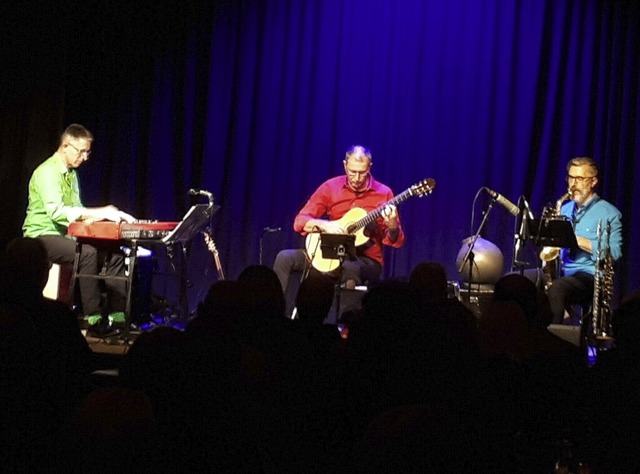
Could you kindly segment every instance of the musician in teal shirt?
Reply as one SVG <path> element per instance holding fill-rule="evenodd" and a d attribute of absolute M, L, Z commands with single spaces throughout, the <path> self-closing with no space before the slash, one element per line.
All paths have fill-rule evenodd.
<path fill-rule="evenodd" d="M 90 158 L 93 134 L 81 124 L 70 124 L 60 136 L 59 146 L 55 153 L 36 168 L 29 182 L 29 200 L 23 228 L 24 236 L 40 239 L 47 249 L 50 261 L 54 263 L 73 263 L 75 256 L 75 241 L 67 235 L 67 227 L 72 222 L 80 220 L 105 220 L 134 222 L 135 218 L 112 205 L 101 207 L 84 207 L 80 195 L 80 187 L 76 169 Z M 111 320 L 124 320 L 125 289 L 123 283 L 106 282 L 111 298 L 108 306 L 101 305 L 101 281 L 93 278 L 79 278 L 79 283 L 83 312 L 89 316 L 89 322 L 95 324 L 102 321 L 102 330 L 107 324 L 107 313 L 111 314 Z M 79 264 L 78 273 L 95 275 L 99 273 L 98 258 L 98 251 L 94 246 L 84 244 Z M 107 275 L 120 275 L 124 273 L 124 258 L 119 252 L 110 252 L 108 256 Z"/>
<path fill-rule="evenodd" d="M 622 215 L 617 208 L 599 196 L 595 191 L 598 180 L 599 170 L 595 161 L 588 157 L 578 157 L 568 161 L 566 178 L 571 200 L 562 206 L 561 213 L 572 223 L 578 245 L 576 249 L 563 249 L 561 253 L 561 264 L 562 276 L 554 280 L 548 291 L 548 295 L 553 315 L 553 323 L 560 324 L 564 317 L 565 308 L 573 304 L 587 305 L 593 297 L 593 285 L 598 246 L 597 226 L 601 223 L 601 250 L 609 252 L 614 262 L 622 258 Z"/>

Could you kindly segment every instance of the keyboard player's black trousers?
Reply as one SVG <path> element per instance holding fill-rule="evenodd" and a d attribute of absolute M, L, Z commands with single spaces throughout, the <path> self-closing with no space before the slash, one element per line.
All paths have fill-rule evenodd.
<path fill-rule="evenodd" d="M 126 302 L 126 282 L 122 280 L 102 280 L 90 278 L 78 278 L 83 311 L 86 315 L 104 310 L 106 313 L 116 311 L 124 311 Z M 118 248 L 104 250 L 83 242 L 79 260 L 78 275 L 96 275 L 102 272 L 108 276 L 124 276 L 124 257 Z M 39 237 L 47 249 L 50 262 L 63 264 L 73 264 L 75 259 L 76 243 L 75 239 L 57 235 L 47 235 Z M 105 287 L 108 299 L 104 308 L 101 302 L 101 297 L 103 285 Z"/>

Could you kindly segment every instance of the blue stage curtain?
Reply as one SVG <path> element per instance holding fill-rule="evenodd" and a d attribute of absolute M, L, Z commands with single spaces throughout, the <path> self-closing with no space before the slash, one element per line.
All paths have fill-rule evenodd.
<path fill-rule="evenodd" d="M 162 7 L 131 6 L 125 14 L 106 4 L 87 10 L 66 56 L 65 123 L 78 120 L 94 130 L 97 137 L 94 156 L 81 170 L 87 201 L 113 201 L 142 217 L 173 221 L 188 208 L 188 188 L 208 188 L 222 207 L 215 220 L 214 230 L 226 273 L 232 278 L 259 258 L 259 241 L 266 226 L 284 229 L 264 237 L 264 263 L 271 264 L 278 249 L 302 244 L 292 229 L 293 217 L 319 183 L 342 171 L 343 152 L 353 144 L 364 144 L 373 150 L 373 175 L 398 193 L 425 177 L 438 182 L 433 195 L 408 201 L 399 208 L 408 239 L 403 249 L 386 252 L 385 276 L 405 277 L 420 260 L 442 261 L 452 279 L 457 279 L 455 259 L 464 238 L 474 234 L 491 199 L 478 189 L 487 186 L 515 202 L 524 195 L 537 215 L 565 192 L 565 163 L 573 156 L 593 156 L 602 166 L 599 193 L 624 211 L 625 255 L 616 276 L 623 291 L 640 288 L 640 250 L 632 238 L 639 233 L 640 204 L 633 191 L 640 175 L 639 153 L 640 16 L 634 2 L 582 0 L 442 0 L 293 0 L 247 1 L 231 2 L 165 2 Z M 505 257 L 505 272 L 512 268 L 515 218 L 496 205 L 489 214 L 483 236 L 498 245 Z M 537 266 L 537 251 L 528 244 L 525 258 Z"/>

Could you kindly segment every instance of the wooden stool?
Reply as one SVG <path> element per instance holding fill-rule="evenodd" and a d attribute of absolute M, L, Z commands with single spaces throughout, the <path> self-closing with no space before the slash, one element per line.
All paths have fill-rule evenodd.
<path fill-rule="evenodd" d="M 45 287 L 43 290 L 43 296 L 52 299 L 60 301 L 71 306 L 72 300 L 70 293 L 70 285 L 73 272 L 73 264 L 61 264 L 53 263 L 49 271 L 49 276 Z"/>

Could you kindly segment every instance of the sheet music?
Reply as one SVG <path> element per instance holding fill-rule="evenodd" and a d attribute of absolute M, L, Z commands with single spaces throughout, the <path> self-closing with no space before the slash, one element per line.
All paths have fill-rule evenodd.
<path fill-rule="evenodd" d="M 198 233 L 209 224 L 211 218 L 222 206 L 205 204 L 196 204 L 190 208 L 181 221 L 173 230 L 161 240 L 167 244 L 177 242 L 185 242 L 190 240 Z"/>

